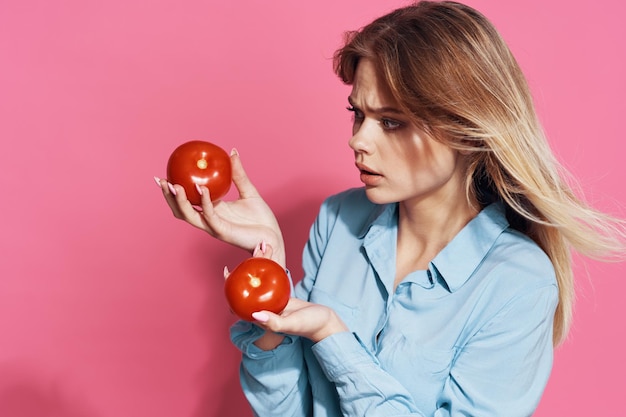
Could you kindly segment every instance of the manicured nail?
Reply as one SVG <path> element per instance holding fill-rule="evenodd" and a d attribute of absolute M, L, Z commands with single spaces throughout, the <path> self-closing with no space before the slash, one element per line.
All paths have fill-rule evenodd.
<path fill-rule="evenodd" d="M 230 155 L 232 156 L 235 155 L 239 155 L 239 154 L 236 148 L 232 148 Z"/>
<path fill-rule="evenodd" d="M 226 279 L 229 275 L 229 271 L 227 266 L 225 266 L 223 272 L 224 278 Z"/>
<path fill-rule="evenodd" d="M 154 179 L 156 183 L 159 187 L 161 187 L 160 180 L 161 179 L 156 176 L 154 176 Z"/>
<path fill-rule="evenodd" d="M 263 254 L 265 254 L 266 250 L 266 243 L 263 239 L 262 242 L 260 244 L 260 249 Z"/>
<path fill-rule="evenodd" d="M 199 184 L 195 184 L 195 186 L 197 190 L 200 195 L 203 195 L 203 192 L 200 185 Z"/>
<path fill-rule="evenodd" d="M 257 321 L 262 322 L 267 322 L 269 319 L 270 318 L 268 314 L 267 313 L 259 312 L 255 312 L 250 315 Z"/>
<path fill-rule="evenodd" d="M 168 182 L 168 187 L 171 193 L 175 196 L 177 195 L 177 193 L 174 187 L 171 183 Z"/>
<path fill-rule="evenodd" d="M 253 251 L 252 255 L 255 256 L 257 255 L 260 250 L 260 242 L 259 245 L 258 243 Z"/>

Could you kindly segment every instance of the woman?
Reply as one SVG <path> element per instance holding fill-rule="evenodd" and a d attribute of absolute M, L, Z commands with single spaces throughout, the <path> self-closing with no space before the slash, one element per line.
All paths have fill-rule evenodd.
<path fill-rule="evenodd" d="M 565 338 L 571 317 L 573 287 L 570 248 L 594 257 L 623 251 L 624 223 L 594 211 L 577 198 L 569 187 L 542 134 L 525 79 L 511 53 L 492 25 L 477 11 L 455 2 L 420 2 L 383 16 L 351 35 L 335 56 L 335 73 L 352 88 L 348 108 L 353 114 L 353 134 L 350 143 L 364 187 L 343 192 L 324 201 L 302 256 L 305 275 L 295 288 L 295 296 L 281 315 L 263 311 L 255 313 L 256 323 L 238 322 L 232 329 L 232 340 L 242 351 L 241 386 L 257 416 L 452 416 L 525 416 L 533 413 L 549 377 L 554 346 Z M 174 215 L 226 242 L 273 259 L 285 267 L 285 248 L 277 221 L 244 172 L 236 150 L 231 156 L 238 201 L 211 203 L 207 188 L 201 187 L 203 211 L 193 210 L 180 186 L 158 181 Z"/>

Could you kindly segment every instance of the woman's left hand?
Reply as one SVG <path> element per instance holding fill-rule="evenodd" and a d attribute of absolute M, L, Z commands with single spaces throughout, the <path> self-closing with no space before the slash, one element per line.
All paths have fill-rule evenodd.
<path fill-rule="evenodd" d="M 267 311 L 261 311 L 252 314 L 257 324 L 264 328 L 275 332 L 301 336 L 305 337 L 316 343 L 329 336 L 335 333 L 348 331 L 347 327 L 335 312 L 331 308 L 318 304 L 312 303 L 295 298 L 291 298 L 285 309 L 280 315 Z"/>

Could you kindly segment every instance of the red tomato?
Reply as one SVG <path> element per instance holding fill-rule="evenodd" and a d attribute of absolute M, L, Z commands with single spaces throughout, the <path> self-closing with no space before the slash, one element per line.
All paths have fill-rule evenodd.
<path fill-rule="evenodd" d="M 167 169 L 167 178 L 170 183 L 180 185 L 184 188 L 188 200 L 194 205 L 201 206 L 201 197 L 196 188 L 196 184 L 207 187 L 210 192 L 211 200 L 215 201 L 221 198 L 229 191 L 232 179 L 230 156 L 220 147 L 211 143 L 202 141 L 191 141 L 181 145 L 175 149 L 168 160 Z"/>
<path fill-rule="evenodd" d="M 253 321 L 251 314 L 261 310 L 267 310 L 278 314 L 283 311 L 290 298 L 290 281 L 284 269 L 277 263 L 269 259 L 256 257 L 246 259 L 233 270 L 225 281 L 225 293 L 229 306 L 235 314 L 244 320 Z"/>

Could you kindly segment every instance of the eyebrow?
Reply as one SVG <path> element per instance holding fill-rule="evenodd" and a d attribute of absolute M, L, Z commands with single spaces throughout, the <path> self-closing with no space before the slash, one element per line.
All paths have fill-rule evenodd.
<path fill-rule="evenodd" d="M 389 106 L 385 106 L 377 108 L 372 108 L 368 106 L 366 106 L 366 110 L 370 112 L 378 114 L 385 113 L 391 113 L 401 115 L 405 113 L 394 107 Z M 351 96 L 348 96 L 348 102 L 349 102 L 351 106 L 355 107 L 359 107 L 355 105 L 353 100 Z"/>

